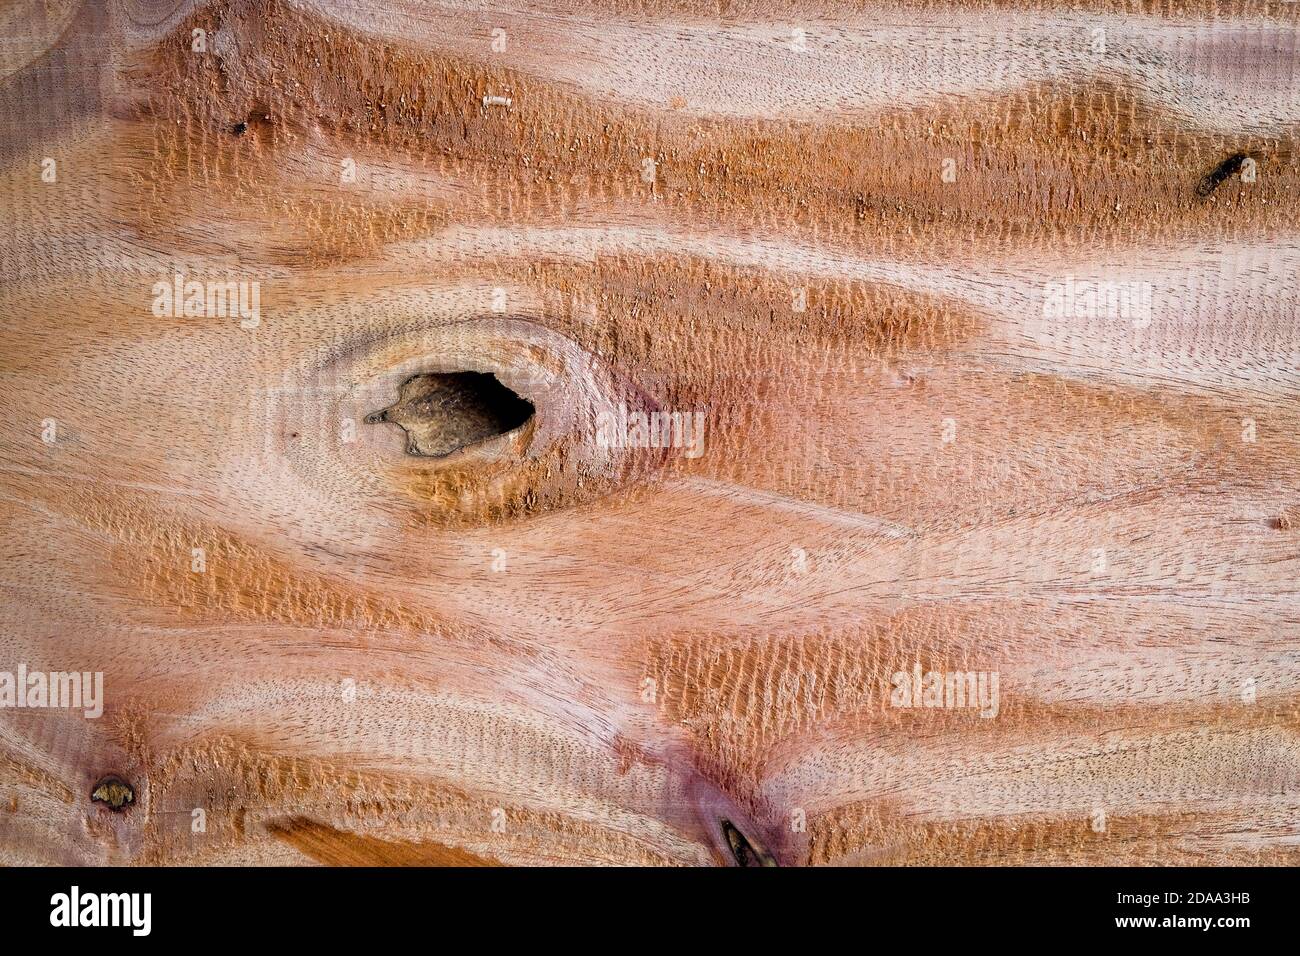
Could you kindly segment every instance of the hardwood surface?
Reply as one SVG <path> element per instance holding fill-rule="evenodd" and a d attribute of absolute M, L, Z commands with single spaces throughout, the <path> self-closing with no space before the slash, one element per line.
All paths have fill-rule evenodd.
<path fill-rule="evenodd" d="M 1299 5 L 1285 2 L 822 2 L 335 0 L 0 0 L 0 670 L 103 672 L 103 716 L 66 708 L 0 708 L 0 863 L 805 864 L 1287 863 L 1300 854 L 1300 159 Z M 419 382 L 463 372 L 488 373 L 536 409 L 529 423 L 439 459 L 393 420 L 451 414 L 470 394 L 387 412 Z M 898 706 L 896 681 L 916 668 L 997 675 L 997 708 Z M 599 437 L 623 411 L 703 416 L 702 447 L 627 448 Z M 183 282 L 247 284 L 246 310 L 172 314 L 157 288 Z M 488 427 L 427 419 L 431 435 Z"/>

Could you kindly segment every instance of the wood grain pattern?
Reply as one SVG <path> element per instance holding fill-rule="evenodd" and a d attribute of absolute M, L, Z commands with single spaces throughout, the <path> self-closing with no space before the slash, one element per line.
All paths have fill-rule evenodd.
<path fill-rule="evenodd" d="M 801 864 L 1295 863 L 1300 839 L 1300 207 L 1298 5 L 1270 0 L 903 2 L 700 0 L 121 0 L 54 3 L 2 0 L 0 16 L 0 670 L 103 672 L 103 711 L 0 706 L 0 863 Z M 403 428 L 378 419 L 415 375 L 486 372 L 536 408 L 528 424 L 440 457 L 409 454 Z M 996 707 L 899 706 L 895 688 L 915 671 L 996 675 Z M 701 415 L 700 443 L 638 448 L 605 439 L 610 421 L 673 415 Z M 132 790 L 120 810 L 90 795 L 109 777 Z M 200 282 L 201 304 L 186 315 L 186 282 Z"/>

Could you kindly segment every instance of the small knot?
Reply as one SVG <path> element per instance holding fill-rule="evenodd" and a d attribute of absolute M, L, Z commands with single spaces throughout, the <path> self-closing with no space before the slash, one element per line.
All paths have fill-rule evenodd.
<path fill-rule="evenodd" d="M 134 802 L 134 790 L 129 784 L 115 776 L 109 776 L 100 781 L 91 792 L 91 801 L 105 804 L 111 810 L 119 812 Z"/>

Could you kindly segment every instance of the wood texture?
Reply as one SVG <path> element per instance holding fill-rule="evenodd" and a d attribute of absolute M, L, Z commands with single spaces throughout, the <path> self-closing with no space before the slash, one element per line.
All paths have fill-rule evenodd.
<path fill-rule="evenodd" d="M 0 707 L 0 863 L 801 864 L 1295 863 L 1300 839 L 1300 400 L 1297 4 L 1241 0 L 917 3 L 658 0 L 217 0 L 0 1 L 0 670 L 103 672 L 104 712 Z M 537 409 L 529 424 L 438 458 L 408 454 L 403 428 L 374 419 L 415 375 L 488 372 Z M 997 710 L 897 705 L 897 680 L 914 670 L 996 674 Z M 640 448 L 602 440 L 602 426 L 636 412 L 703 416 L 702 445 Z M 178 278 L 231 292 L 188 315 L 159 298 Z"/>

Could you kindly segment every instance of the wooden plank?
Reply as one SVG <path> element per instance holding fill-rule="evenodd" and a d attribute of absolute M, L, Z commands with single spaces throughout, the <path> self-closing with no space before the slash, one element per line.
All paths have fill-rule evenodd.
<path fill-rule="evenodd" d="M 14 3 L 0 7 L 0 374 L 0 863 L 791 864 L 1295 863 L 1300 830 L 1300 535 L 1296 5 L 1280 2 L 899 3 L 574 0 L 493 7 L 447 0 Z M 82 701 L 43 699 L 35 688 L 75 671 Z"/>

